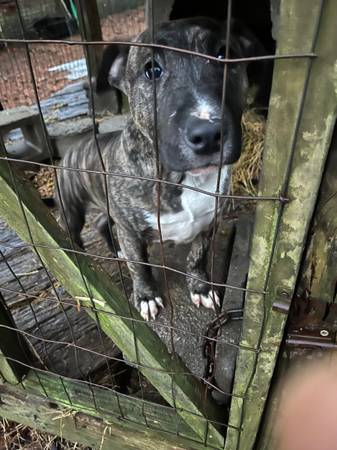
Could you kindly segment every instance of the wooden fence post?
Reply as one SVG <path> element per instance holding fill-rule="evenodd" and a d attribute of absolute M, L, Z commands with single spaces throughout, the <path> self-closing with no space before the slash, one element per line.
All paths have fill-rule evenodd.
<path fill-rule="evenodd" d="M 337 173 L 336 169 L 337 165 L 337 127 L 335 127 L 334 134 L 323 180 L 313 222 L 310 231 L 310 239 L 307 245 L 307 249 L 304 262 L 302 266 L 303 270 L 297 293 L 303 298 L 306 296 L 319 299 L 328 303 L 332 303 L 336 302 L 337 287 L 337 237 L 336 233 L 337 227 Z"/>
<path fill-rule="evenodd" d="M 278 53 L 314 52 L 318 58 L 280 60 L 276 62 L 270 106 L 260 191 L 261 195 L 285 195 L 291 200 L 286 205 L 258 202 L 249 271 L 248 288 L 266 292 L 262 294 L 247 293 L 245 304 L 245 319 L 237 367 L 230 417 L 230 425 L 243 428 L 241 432 L 232 428 L 228 430 L 225 450 L 249 450 L 253 448 L 267 397 L 287 317 L 296 282 L 306 235 L 311 220 L 336 118 L 337 100 L 337 55 L 336 51 L 337 31 L 337 12 L 334 0 L 282 0 L 279 30 Z M 278 303 L 282 307 L 273 309 L 273 303 Z"/>
<path fill-rule="evenodd" d="M 103 41 L 99 13 L 97 4 L 97 0 L 85 0 L 85 2 L 81 0 L 75 0 L 79 19 L 79 26 L 82 38 L 86 41 Z M 94 45 L 88 47 L 88 53 L 89 61 L 86 63 L 90 65 L 90 70 L 91 76 L 96 77 L 97 75 L 101 60 L 103 49 L 103 45 Z"/>

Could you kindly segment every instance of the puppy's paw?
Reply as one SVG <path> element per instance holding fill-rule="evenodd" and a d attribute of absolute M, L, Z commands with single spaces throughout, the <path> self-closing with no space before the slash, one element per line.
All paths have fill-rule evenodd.
<path fill-rule="evenodd" d="M 192 292 L 190 293 L 193 304 L 198 308 L 202 305 L 206 308 L 212 309 L 215 310 L 215 305 L 219 307 L 220 307 L 220 299 L 219 294 L 215 291 L 210 290 L 207 294 L 203 294 Z"/>
<path fill-rule="evenodd" d="M 155 297 L 151 299 L 146 299 L 144 298 L 139 300 L 139 310 L 141 315 L 145 321 L 149 321 L 151 317 L 154 321 L 159 312 L 159 308 L 164 308 L 164 305 L 162 300 L 161 297 Z"/>

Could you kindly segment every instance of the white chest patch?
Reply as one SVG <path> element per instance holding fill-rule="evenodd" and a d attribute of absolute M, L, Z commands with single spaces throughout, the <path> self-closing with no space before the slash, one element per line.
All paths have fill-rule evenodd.
<path fill-rule="evenodd" d="M 160 219 L 162 237 L 164 241 L 171 240 L 177 243 L 189 243 L 201 232 L 209 227 L 214 218 L 215 208 L 215 197 L 184 188 L 181 198 L 182 210 L 176 213 L 161 214 Z M 215 193 L 218 171 L 215 170 L 208 174 L 195 176 L 187 174 L 183 182 L 186 185 L 199 188 L 211 193 Z M 221 176 L 220 192 L 224 193 L 228 192 L 231 170 L 230 166 L 223 166 Z M 154 214 L 148 214 L 147 221 L 151 228 L 158 231 L 157 216 Z"/>

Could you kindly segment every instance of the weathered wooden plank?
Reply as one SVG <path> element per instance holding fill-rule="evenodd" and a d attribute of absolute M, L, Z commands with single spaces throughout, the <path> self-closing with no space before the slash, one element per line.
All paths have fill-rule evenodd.
<path fill-rule="evenodd" d="M 302 299 L 305 305 L 307 297 L 318 298 L 328 303 L 336 302 L 336 291 L 337 269 L 336 259 L 337 243 L 337 217 L 336 213 L 337 207 L 337 178 L 336 174 L 337 160 L 337 130 L 336 125 L 326 165 L 313 221 L 308 234 L 308 240 L 306 244 L 304 262 L 301 267 L 296 295 L 299 303 Z M 323 350 L 319 348 L 294 348 L 293 350 L 288 348 L 283 353 L 278 362 L 277 380 L 282 383 L 282 375 L 286 374 L 288 369 L 303 363 L 303 359 L 321 358 Z M 272 393 L 271 400 L 265 413 L 264 428 L 259 439 L 258 446 L 259 450 L 268 450 L 276 448 L 273 433 L 273 426 L 275 422 L 275 415 L 282 412 L 278 410 L 279 398 L 283 393 L 280 385 L 278 391 Z M 335 321 L 329 320 L 329 313 L 320 324 L 320 329 L 335 329 Z M 290 313 L 290 318 L 294 307 L 293 304 Z M 287 395 L 286 390 L 283 395 Z"/>
<path fill-rule="evenodd" d="M 209 444 L 223 446 L 223 437 L 212 423 L 207 423 L 204 417 L 222 422 L 222 413 L 210 399 L 206 399 L 204 390 L 200 382 L 193 377 L 178 357 L 170 354 L 165 346 L 154 332 L 142 321 L 138 312 L 126 302 L 122 295 L 102 268 L 86 256 L 78 254 L 76 260 L 73 253 L 66 250 L 71 248 L 69 240 L 27 182 L 16 175 L 14 188 L 12 176 L 14 172 L 7 161 L 1 160 L 0 167 L 0 213 L 4 219 L 25 241 L 39 244 L 38 252 L 48 268 L 73 297 L 77 298 L 86 306 L 90 306 L 94 303 L 109 313 L 98 312 L 96 316 L 102 329 L 123 352 L 129 361 L 139 364 L 141 372 L 155 386 L 166 401 L 177 408 L 181 416 L 202 440 L 207 432 Z M 25 211 L 26 219 L 30 227 L 30 235 L 23 217 L 21 207 Z M 91 300 L 86 287 L 90 290 Z M 22 202 L 18 202 L 18 194 Z M 133 322 L 132 317 L 138 320 Z M 85 287 L 83 277 L 86 281 Z"/>
<path fill-rule="evenodd" d="M 134 398 L 130 396 L 115 392 L 111 389 L 94 385 L 90 385 L 85 382 L 64 377 L 60 377 L 54 374 L 41 371 L 30 371 L 22 382 L 24 387 L 31 393 L 45 397 L 51 401 L 75 411 L 82 412 L 91 415 L 99 416 L 106 421 L 120 423 L 121 418 L 125 424 L 135 423 L 140 427 L 144 426 L 164 432 L 195 440 L 195 435 L 191 429 L 182 421 L 176 411 L 172 408 L 168 406 L 154 403 L 138 398 Z M 199 448 L 200 444 L 194 444 Z"/>
<path fill-rule="evenodd" d="M 0 416 L 8 419 L 64 438 L 74 442 L 78 442 L 90 448 L 104 450 L 118 449 L 125 450 L 137 450 L 142 447 L 151 450 L 165 450 L 169 448 L 180 450 L 204 449 L 205 447 L 178 436 L 162 433 L 154 429 L 137 426 L 134 422 L 128 426 L 122 418 L 112 420 L 83 413 L 79 413 L 74 410 L 62 408 L 47 399 L 29 393 L 17 387 L 6 384 L 0 384 Z"/>
<path fill-rule="evenodd" d="M 98 8 L 96 0 L 75 0 L 79 18 L 81 35 L 84 41 L 103 41 Z M 98 72 L 103 50 L 103 45 L 88 46 L 87 54 L 89 59 L 86 64 L 90 64 L 90 69 L 88 72 L 92 76 L 96 76 Z"/>
<path fill-rule="evenodd" d="M 121 353 L 104 333 L 100 336 L 97 324 L 87 315 L 83 309 L 79 310 L 75 301 L 70 297 L 57 280 L 48 278 L 47 274 L 31 247 L 26 247 L 24 242 L 0 219 L 1 248 L 0 263 L 0 290 L 3 294 L 7 306 L 12 314 L 16 328 L 37 337 L 25 335 L 31 347 L 38 356 L 39 361 L 50 370 L 59 374 L 75 378 L 86 378 L 88 373 L 92 374 L 98 369 L 107 364 L 107 357 L 116 357 Z M 83 236 L 89 240 L 88 252 L 109 255 L 108 249 L 98 245 L 97 241 L 92 239 L 93 233 L 87 229 Z M 77 350 L 71 345 L 67 345 L 68 342 L 83 348 Z"/>
<path fill-rule="evenodd" d="M 292 201 L 282 209 L 278 203 L 258 203 L 252 250 L 248 288 L 266 291 L 266 295 L 247 293 L 244 326 L 241 345 L 259 349 L 259 353 L 241 348 L 238 360 L 234 392 L 239 398 L 233 397 L 229 424 L 244 427 L 240 433 L 231 428 L 227 431 L 226 450 L 238 449 L 247 450 L 253 447 L 267 395 L 287 315 L 270 309 L 274 301 L 282 301 L 287 305 L 291 300 L 296 281 L 304 241 L 312 214 L 336 117 L 336 85 L 337 73 L 335 44 L 337 37 L 337 12 L 333 1 L 309 0 L 305 3 L 300 0 L 282 0 L 281 11 L 278 53 L 307 52 L 314 50 L 319 57 L 312 62 L 305 60 L 277 61 L 275 68 L 263 165 L 263 176 L 260 188 L 261 195 L 276 195 L 288 187 L 286 194 Z M 288 166 L 291 170 L 287 180 Z M 298 128 L 297 120 L 302 116 Z"/>
<path fill-rule="evenodd" d="M 334 134 L 323 180 L 312 226 L 310 230 L 310 238 L 307 246 L 303 270 L 299 284 L 298 295 L 302 297 L 307 296 L 320 299 L 329 303 L 336 302 L 337 288 L 337 271 L 336 267 L 337 243 L 337 236 L 336 232 L 337 228 L 337 178 L 336 174 L 337 160 L 337 128 L 335 128 Z"/>

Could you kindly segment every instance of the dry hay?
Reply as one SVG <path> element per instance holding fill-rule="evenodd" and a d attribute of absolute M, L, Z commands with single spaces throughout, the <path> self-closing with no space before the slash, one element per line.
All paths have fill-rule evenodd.
<path fill-rule="evenodd" d="M 62 448 L 62 450 L 89 450 L 89 448 L 76 443 L 71 443 L 63 439 L 61 439 L 49 434 L 41 432 L 21 424 L 17 424 L 6 420 L 7 419 L 0 419 L 0 450 L 57 450 Z"/>
<path fill-rule="evenodd" d="M 54 195 L 54 169 L 46 167 L 41 167 L 39 171 L 34 175 L 33 180 L 33 184 L 40 194 L 41 198 L 52 198 Z"/>
<path fill-rule="evenodd" d="M 261 168 L 262 156 L 266 124 L 266 120 L 264 116 L 253 110 L 247 110 L 244 114 L 242 120 L 242 129 L 243 133 L 242 142 L 242 153 L 238 162 L 234 165 L 232 177 L 232 193 L 240 195 L 240 194 L 257 195 L 257 185 Z"/>

